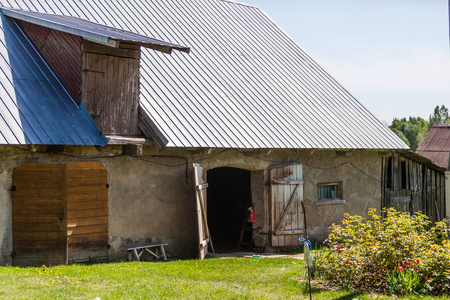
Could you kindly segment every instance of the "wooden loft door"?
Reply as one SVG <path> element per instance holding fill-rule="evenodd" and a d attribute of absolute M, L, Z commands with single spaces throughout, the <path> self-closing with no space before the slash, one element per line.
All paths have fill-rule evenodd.
<path fill-rule="evenodd" d="M 108 224 L 107 169 L 99 162 L 78 162 L 74 163 L 24 163 L 14 171 L 13 214 L 13 264 L 24 266 L 57 265 L 72 262 L 98 258 L 106 258 L 108 253 Z"/>
<path fill-rule="evenodd" d="M 82 66 L 83 64 L 82 83 L 82 102 L 98 127 L 104 134 L 111 135 L 134 136 L 138 135 L 139 82 L 140 50 L 139 45 L 120 43 L 119 48 L 114 48 L 85 41 L 83 41 Z"/>

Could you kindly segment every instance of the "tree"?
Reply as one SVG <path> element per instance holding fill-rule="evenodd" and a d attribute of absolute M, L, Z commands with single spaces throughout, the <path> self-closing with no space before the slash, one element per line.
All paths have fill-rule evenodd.
<path fill-rule="evenodd" d="M 441 107 L 437 106 L 435 108 L 433 114 L 432 113 L 429 117 L 429 128 L 430 128 L 435 124 L 439 124 L 450 123 L 449 110 L 443 104 Z"/>
<path fill-rule="evenodd" d="M 398 136 L 408 145 L 409 145 L 412 151 L 416 151 L 416 150 L 420 144 L 424 139 L 431 127 L 435 124 L 450 123 L 449 109 L 444 105 L 440 106 L 436 106 L 432 114 L 430 114 L 428 121 L 420 117 L 409 117 L 408 119 L 404 118 L 400 119 L 394 118 L 389 128 Z"/>
<path fill-rule="evenodd" d="M 389 128 L 401 138 L 405 143 L 409 145 L 412 151 L 415 151 L 423 140 L 428 132 L 429 128 L 427 121 L 420 117 L 409 117 L 408 119 L 404 118 L 400 119 L 396 118 L 395 117 L 390 127 Z"/>

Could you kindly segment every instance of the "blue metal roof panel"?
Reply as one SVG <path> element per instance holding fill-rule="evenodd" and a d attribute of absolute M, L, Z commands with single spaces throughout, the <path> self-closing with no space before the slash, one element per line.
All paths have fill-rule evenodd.
<path fill-rule="evenodd" d="M 354 149 L 408 149 L 406 145 L 326 72 L 267 16 L 258 8 L 229 1 L 215 0 L 182 0 L 174 1 L 152 0 L 91 1 L 85 0 L 62 0 L 46 1 L 16 0 L 14 8 L 50 13 L 70 15 L 163 40 L 169 40 L 181 45 L 191 45 L 191 53 L 187 55 L 175 52 L 170 56 L 142 48 L 140 101 L 143 108 L 169 141 L 168 146 L 181 147 L 283 148 Z M 1 5 L 9 7 L 9 1 L 0 0 Z"/>
<path fill-rule="evenodd" d="M 95 124 L 83 106 L 79 106 L 74 102 L 17 25 L 14 21 L 1 15 L 0 68 L 0 132 L 1 138 L 0 143 L 7 144 L 35 144 L 78 145 L 105 145 L 107 141 L 106 137 L 98 130 Z"/>

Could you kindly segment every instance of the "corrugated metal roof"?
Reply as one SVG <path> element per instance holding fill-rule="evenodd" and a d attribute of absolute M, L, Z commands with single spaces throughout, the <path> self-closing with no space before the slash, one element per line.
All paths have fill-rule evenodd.
<path fill-rule="evenodd" d="M 436 124 L 432 126 L 429 132 L 416 151 L 419 154 L 431 160 L 435 164 L 439 166 L 444 168 L 448 168 L 449 164 L 450 148 L 450 124 Z"/>
<path fill-rule="evenodd" d="M 2 15 L 0 20 L 1 24 L 0 37 L 0 144 L 40 144 L 73 145 L 105 145 L 107 141 L 106 137 L 100 132 L 84 107 L 78 107 L 65 90 L 14 21 L 6 18 Z"/>
<path fill-rule="evenodd" d="M 119 1 L 101 0 L 58 0 L 48 1 L 18 0 L 12 6 L 21 9 L 74 16 L 159 39 L 192 46 L 190 55 L 176 52 L 169 56 L 142 48 L 141 73 L 141 106 L 169 142 L 166 146 L 185 147 L 279 148 L 360 149 L 408 149 L 405 144 L 327 73 L 265 14 L 259 8 L 218 0 L 182 0 L 174 1 L 152 0 L 123 0 Z M 9 1 L 0 0 L 1 5 L 9 7 Z"/>
<path fill-rule="evenodd" d="M 43 13 L 14 9 L 2 8 L 1 11 L 6 16 L 60 31 L 83 37 L 101 43 L 107 44 L 116 47 L 118 41 L 134 42 L 140 45 L 167 53 L 171 53 L 172 49 L 178 50 L 189 53 L 189 47 L 174 44 L 124 30 L 119 29 L 109 26 L 107 26 L 71 16 L 67 16 Z"/>

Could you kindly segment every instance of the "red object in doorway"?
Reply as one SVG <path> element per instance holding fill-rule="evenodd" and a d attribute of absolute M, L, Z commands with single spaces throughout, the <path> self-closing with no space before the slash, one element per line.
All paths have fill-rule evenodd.
<path fill-rule="evenodd" d="M 254 210 L 254 206 L 253 206 L 249 208 L 249 214 L 247 220 L 247 222 L 252 223 L 256 223 L 255 215 Z"/>

